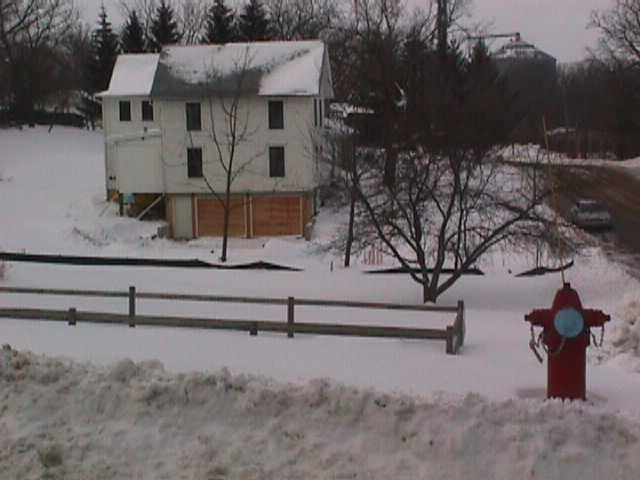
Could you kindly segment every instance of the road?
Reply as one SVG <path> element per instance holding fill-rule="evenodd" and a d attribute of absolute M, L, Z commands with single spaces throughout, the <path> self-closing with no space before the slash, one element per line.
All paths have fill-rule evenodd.
<path fill-rule="evenodd" d="M 636 278 L 640 278 L 640 176 L 635 176 L 630 172 L 623 168 L 596 166 L 558 166 L 556 170 L 557 197 L 557 208 L 564 218 L 577 199 L 588 198 L 598 200 L 608 207 L 614 219 L 615 225 L 613 231 L 598 236 L 605 246 L 608 253 L 625 264 Z"/>

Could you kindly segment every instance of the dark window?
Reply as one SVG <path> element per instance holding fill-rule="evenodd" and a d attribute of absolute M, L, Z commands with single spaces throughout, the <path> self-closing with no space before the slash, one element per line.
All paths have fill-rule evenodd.
<path fill-rule="evenodd" d="M 320 98 L 318 101 L 319 107 L 319 126 L 323 126 L 323 120 L 324 116 L 323 107 L 323 102 Z"/>
<path fill-rule="evenodd" d="M 269 147 L 269 163 L 270 177 L 285 177 L 285 156 L 284 147 Z"/>
<path fill-rule="evenodd" d="M 154 115 L 153 104 L 149 101 L 142 101 L 142 108 L 141 106 L 142 112 L 142 120 L 145 121 L 153 121 L 154 119 Z"/>
<path fill-rule="evenodd" d="M 318 103 L 317 99 L 314 98 L 313 102 L 314 108 L 314 126 L 318 126 Z"/>
<path fill-rule="evenodd" d="M 284 129 L 283 101 L 268 101 L 269 129 Z"/>
<path fill-rule="evenodd" d="M 119 117 L 121 122 L 126 122 L 131 121 L 131 105 L 130 101 L 120 101 L 119 104 Z"/>
<path fill-rule="evenodd" d="M 200 103 L 186 103 L 186 115 L 187 131 L 197 131 L 201 130 L 201 107 Z"/>
<path fill-rule="evenodd" d="M 187 148 L 187 156 L 188 178 L 203 178 L 202 152 L 202 148 Z"/>

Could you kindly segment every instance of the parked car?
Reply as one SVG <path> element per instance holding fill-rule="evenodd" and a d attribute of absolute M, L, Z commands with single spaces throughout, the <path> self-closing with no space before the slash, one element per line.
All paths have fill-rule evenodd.
<path fill-rule="evenodd" d="M 613 219 L 606 206 L 594 200 L 588 199 L 583 199 L 577 201 L 569 213 L 569 219 L 572 223 L 580 228 L 587 230 L 607 230 L 613 228 Z"/>

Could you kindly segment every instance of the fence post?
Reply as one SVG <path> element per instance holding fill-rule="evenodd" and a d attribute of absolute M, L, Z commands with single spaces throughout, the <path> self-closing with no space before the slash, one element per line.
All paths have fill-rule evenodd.
<path fill-rule="evenodd" d="M 136 313 L 135 300 L 135 290 L 136 292 L 135 286 L 130 286 L 129 289 L 129 327 L 133 328 L 134 326 L 135 328 L 135 317 Z"/>
<path fill-rule="evenodd" d="M 68 312 L 68 325 L 73 326 L 75 326 L 77 322 L 77 312 L 76 308 L 70 308 Z"/>
<path fill-rule="evenodd" d="M 294 303 L 295 305 L 294 297 L 288 297 L 287 320 L 288 327 L 287 334 L 288 338 L 294 338 Z"/>
<path fill-rule="evenodd" d="M 459 334 L 459 345 L 462 346 L 464 345 L 465 337 L 466 333 L 465 314 L 464 301 L 459 299 L 458 303 L 459 327 L 458 336 Z"/>
<path fill-rule="evenodd" d="M 446 326 L 446 353 L 448 354 L 455 355 L 454 344 L 453 339 L 454 341 L 454 327 L 450 326 Z"/>

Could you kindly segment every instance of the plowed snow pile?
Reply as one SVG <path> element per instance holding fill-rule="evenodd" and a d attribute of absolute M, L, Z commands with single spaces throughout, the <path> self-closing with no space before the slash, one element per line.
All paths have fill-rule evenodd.
<path fill-rule="evenodd" d="M 611 340 L 607 344 L 603 353 L 609 357 L 618 357 L 624 360 L 629 367 L 636 371 L 640 371 L 640 298 L 636 293 L 632 299 L 626 302 L 624 307 L 619 313 L 619 321 L 613 328 Z"/>
<path fill-rule="evenodd" d="M 586 405 L 518 400 L 492 403 L 472 394 L 460 399 L 395 397 L 319 381 L 300 386 L 274 384 L 260 377 L 232 376 L 225 370 L 211 374 L 169 374 L 156 362 L 135 364 L 126 360 L 106 369 L 14 351 L 6 345 L 0 353 L 0 478 L 5 479 L 453 479 L 632 479 L 640 477 L 640 425 Z"/>

